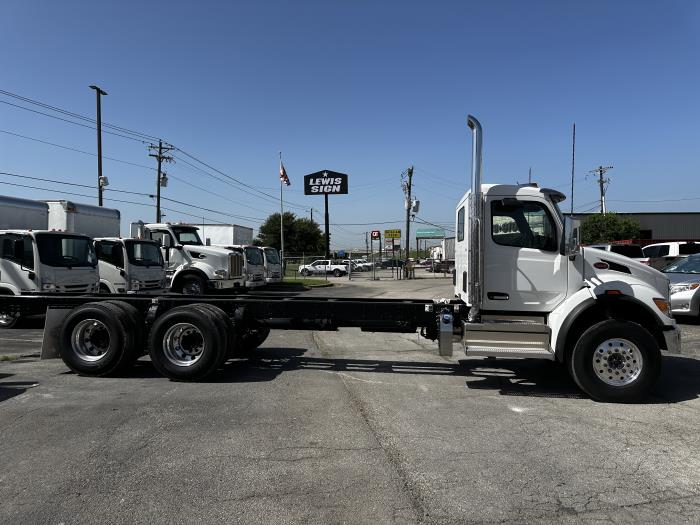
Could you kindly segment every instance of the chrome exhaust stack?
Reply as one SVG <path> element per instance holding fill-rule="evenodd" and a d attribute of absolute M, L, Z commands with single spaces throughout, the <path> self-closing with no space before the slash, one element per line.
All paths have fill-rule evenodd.
<path fill-rule="evenodd" d="M 483 266 L 483 253 L 482 249 L 483 231 L 483 205 L 482 182 L 482 145 L 483 135 L 482 126 L 476 118 L 469 115 L 466 122 L 472 131 L 472 155 L 471 193 L 469 199 L 469 223 L 468 286 L 468 298 L 470 306 L 468 321 L 472 323 L 480 323 L 482 300 Z"/>

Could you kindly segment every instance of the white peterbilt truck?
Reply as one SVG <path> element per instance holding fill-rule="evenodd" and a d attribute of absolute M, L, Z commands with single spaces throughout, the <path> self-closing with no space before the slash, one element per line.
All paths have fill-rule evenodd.
<path fill-rule="evenodd" d="M 37 297 L 0 296 L 0 315 L 29 314 L 47 308 L 63 308 L 67 313 L 56 332 L 60 356 L 69 368 L 84 375 L 106 375 L 125 368 L 147 348 L 154 367 L 162 374 L 175 380 L 197 380 L 209 376 L 230 357 L 244 357 L 266 339 L 270 329 L 336 330 L 340 327 L 359 327 L 364 331 L 413 333 L 418 329 L 423 337 L 437 341 L 440 355 L 452 355 L 454 343 L 460 343 L 468 356 L 545 359 L 563 364 L 580 389 L 598 401 L 629 402 L 643 398 L 659 375 L 663 350 L 680 354 L 680 334 L 669 308 L 669 281 L 658 271 L 618 254 L 579 247 L 577 220 L 562 215 L 559 206 L 564 194 L 532 185 L 481 184 L 482 129 L 476 118 L 470 116 L 467 122 L 473 133 L 472 189 L 457 204 L 454 291 L 456 298 L 443 300 L 283 296 L 262 298 L 249 296 L 209 297 L 162 296 L 155 298 L 123 294 L 114 301 L 101 296 L 70 297 L 54 294 Z M 148 327 L 148 345 L 142 336 Z"/>
<path fill-rule="evenodd" d="M 205 246 L 200 237 L 196 226 L 185 224 L 157 223 L 147 224 L 138 222 L 131 224 L 131 237 L 136 238 L 154 240 L 160 244 L 166 267 L 166 272 L 170 287 L 174 291 L 189 295 L 202 295 L 212 290 L 229 291 L 245 288 L 244 260 L 242 255 L 218 246 Z"/>

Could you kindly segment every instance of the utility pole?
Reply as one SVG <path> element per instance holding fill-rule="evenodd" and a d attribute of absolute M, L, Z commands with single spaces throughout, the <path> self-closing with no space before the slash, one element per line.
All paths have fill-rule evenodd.
<path fill-rule="evenodd" d="M 148 155 L 157 159 L 157 177 L 156 184 L 157 188 L 156 197 L 156 222 L 160 223 L 162 219 L 161 208 L 161 187 L 164 187 L 167 183 L 167 179 L 162 174 L 161 170 L 163 162 L 173 162 L 173 157 L 164 154 L 174 149 L 174 147 L 169 145 L 164 146 L 162 140 L 159 140 L 158 147 L 151 143 L 148 147 L 150 151 L 157 151 L 157 153 L 152 153 Z"/>
<path fill-rule="evenodd" d="M 531 184 L 532 182 L 532 167 L 529 168 L 528 179 L 528 184 Z"/>
<path fill-rule="evenodd" d="M 588 172 L 598 176 L 598 180 L 600 195 L 600 214 L 606 214 L 606 208 L 605 197 L 607 185 L 612 180 L 608 178 L 603 178 L 603 176 L 608 170 L 613 169 L 613 166 L 602 167 L 602 165 L 597 168 Z"/>
<path fill-rule="evenodd" d="M 103 193 L 104 189 L 108 184 L 108 180 L 102 176 L 102 144 L 101 137 L 102 139 L 101 118 L 101 95 L 107 95 L 107 93 L 95 85 L 91 85 L 90 88 L 96 91 L 96 112 L 97 134 L 97 143 L 98 175 L 98 206 L 103 207 Z"/>
<path fill-rule="evenodd" d="M 406 241 L 405 245 L 406 255 L 406 261 L 408 261 L 410 250 L 410 216 L 412 203 L 411 200 L 412 186 L 413 166 L 410 166 L 407 171 L 407 181 L 404 181 L 402 184 L 406 198 L 405 202 L 406 214 Z"/>

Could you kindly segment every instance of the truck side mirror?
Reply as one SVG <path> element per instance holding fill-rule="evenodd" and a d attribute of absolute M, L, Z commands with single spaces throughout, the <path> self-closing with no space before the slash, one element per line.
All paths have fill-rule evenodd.
<path fill-rule="evenodd" d="M 573 257 L 580 251 L 581 235 L 581 220 L 570 216 L 565 217 L 564 232 L 562 240 L 561 254 L 569 257 Z"/>
<path fill-rule="evenodd" d="M 161 242 L 162 246 L 167 249 L 171 247 L 172 247 L 172 241 L 170 236 L 168 235 L 164 235 Z"/>

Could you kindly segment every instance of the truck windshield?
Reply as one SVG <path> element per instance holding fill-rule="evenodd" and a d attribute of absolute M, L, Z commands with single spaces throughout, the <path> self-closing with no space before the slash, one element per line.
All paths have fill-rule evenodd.
<path fill-rule="evenodd" d="M 173 232 L 177 238 L 178 242 L 183 245 L 196 245 L 200 246 L 203 245 L 202 241 L 197 232 L 197 228 L 193 227 L 187 227 L 173 226 L 172 228 Z"/>
<path fill-rule="evenodd" d="M 260 249 L 255 247 L 244 247 L 246 257 L 248 264 L 255 265 L 264 265 L 263 256 Z"/>
<path fill-rule="evenodd" d="M 163 262 L 161 252 L 158 245 L 152 242 L 134 241 L 125 241 L 127 254 L 130 264 L 137 266 L 145 266 L 147 267 L 154 266 L 163 267 Z"/>
<path fill-rule="evenodd" d="M 43 264 L 54 267 L 94 267 L 97 263 L 97 259 L 90 239 L 82 236 L 72 236 L 56 234 L 37 234 L 36 238 L 40 261 Z"/>
<path fill-rule="evenodd" d="M 268 263 L 277 264 L 280 262 L 277 250 L 273 248 L 265 248 L 264 250 L 266 259 Z"/>

